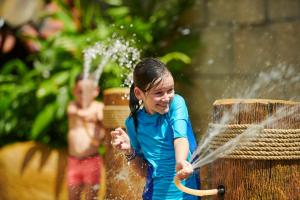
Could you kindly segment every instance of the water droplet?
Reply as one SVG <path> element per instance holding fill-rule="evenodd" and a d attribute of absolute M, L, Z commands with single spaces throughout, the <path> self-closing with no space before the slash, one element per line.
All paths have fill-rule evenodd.
<path fill-rule="evenodd" d="M 206 62 L 210 65 L 212 65 L 214 62 L 214 60 L 212 59 L 210 59 Z"/>
<path fill-rule="evenodd" d="M 189 35 L 191 32 L 191 30 L 187 28 L 185 28 L 180 31 L 182 35 Z"/>

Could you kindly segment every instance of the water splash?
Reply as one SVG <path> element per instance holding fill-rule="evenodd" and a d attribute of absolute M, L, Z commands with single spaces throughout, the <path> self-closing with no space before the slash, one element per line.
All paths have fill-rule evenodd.
<path fill-rule="evenodd" d="M 125 40 L 121 38 L 116 38 L 114 37 L 106 41 L 100 42 L 95 43 L 94 45 L 87 48 L 83 51 L 84 62 L 83 71 L 83 79 L 86 80 L 91 77 L 97 86 L 98 84 L 104 69 L 110 62 L 114 62 L 120 67 L 127 70 L 122 70 L 124 74 L 121 75 L 121 78 L 124 79 L 123 83 L 120 87 L 130 87 L 133 81 L 132 76 L 134 67 L 140 59 L 140 51 L 132 46 L 130 42 Z M 89 92 L 85 88 L 83 91 L 83 107 L 87 107 L 88 103 Z M 97 60 L 99 62 L 95 70 L 92 67 L 93 61 Z"/>
<path fill-rule="evenodd" d="M 237 83 L 232 83 L 226 90 L 223 96 L 226 96 L 226 94 L 230 94 L 233 98 L 259 98 L 257 97 L 263 98 L 274 97 L 274 94 L 278 95 L 278 91 L 286 91 L 287 88 L 293 88 L 293 90 L 288 92 L 290 94 L 285 94 L 282 98 L 288 99 L 290 100 L 299 98 L 300 83 L 299 85 L 300 80 L 299 71 L 294 66 L 281 63 L 271 68 L 271 70 L 260 72 L 254 80 L 252 84 L 241 89 L 241 85 L 234 85 Z M 275 98 L 279 98 L 276 95 Z"/>
<path fill-rule="evenodd" d="M 210 143 L 214 137 L 221 133 L 225 130 L 223 125 L 227 123 L 222 123 L 227 121 L 228 117 L 228 113 L 222 119 L 220 124 L 215 128 L 208 129 L 207 134 L 208 136 L 203 139 L 200 143 L 200 145 L 192 156 L 192 160 L 198 158 L 192 162 L 194 170 L 212 162 L 221 157 L 223 157 L 231 153 L 236 147 L 242 143 L 250 142 L 259 136 L 264 127 L 268 127 L 275 123 L 279 122 L 282 119 L 288 117 L 294 117 L 298 115 L 299 107 L 297 106 L 292 106 L 287 113 L 285 108 L 281 108 L 276 111 L 272 116 L 268 117 L 259 124 L 252 124 L 243 132 L 222 145 L 213 151 L 209 151 L 209 147 Z"/>
<path fill-rule="evenodd" d="M 277 110 L 272 116 L 268 117 L 258 124 L 251 125 L 242 133 L 222 145 L 213 151 L 209 151 L 209 146 L 214 137 L 216 137 L 224 131 L 224 125 L 228 124 L 237 116 L 240 111 L 236 103 L 231 109 L 223 113 L 222 118 L 218 122 L 219 126 L 209 128 L 199 143 L 199 145 L 191 158 L 194 169 L 199 168 L 229 154 L 242 142 L 248 142 L 258 137 L 260 132 L 257 130 L 276 123 L 282 119 L 288 117 L 300 119 L 295 116 L 300 109 L 296 106 L 292 107 L 287 113 L 283 108 Z M 235 90 L 237 91 L 241 91 L 232 96 L 242 99 L 257 98 L 258 95 L 261 98 L 262 93 L 267 95 L 273 92 L 279 88 L 286 88 L 291 87 L 299 91 L 300 83 L 300 77 L 295 69 L 291 66 L 281 64 L 269 71 L 260 73 L 252 86 L 247 88 L 244 90 Z M 289 100 L 297 99 L 298 98 L 297 94 L 291 96 Z M 246 112 L 250 110 L 242 110 Z"/>
<path fill-rule="evenodd" d="M 125 181 L 129 179 L 129 170 L 127 168 L 123 167 L 120 171 L 118 171 L 115 177 L 112 177 L 117 181 Z"/>
<path fill-rule="evenodd" d="M 95 83 L 99 84 L 98 83 L 101 77 L 104 68 L 110 61 L 116 62 L 120 66 L 125 68 L 129 71 L 123 84 L 124 87 L 129 86 L 132 82 L 132 72 L 135 65 L 140 59 L 140 51 L 137 49 L 131 46 L 130 42 L 120 38 L 118 39 L 111 39 L 107 41 L 103 42 L 98 42 L 94 45 L 84 50 L 84 63 L 83 76 L 86 80 L 92 73 L 94 78 Z M 92 61 L 97 58 L 100 58 L 100 61 L 95 71 L 91 71 Z"/>

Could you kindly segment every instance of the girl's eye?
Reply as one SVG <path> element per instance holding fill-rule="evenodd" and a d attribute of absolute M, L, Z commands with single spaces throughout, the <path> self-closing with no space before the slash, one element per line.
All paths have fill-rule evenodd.
<path fill-rule="evenodd" d="M 174 92 L 174 91 L 173 87 L 172 89 L 168 90 L 168 94 L 170 94 Z"/>
<path fill-rule="evenodd" d="M 160 92 L 155 92 L 155 95 L 159 96 L 163 95 L 163 92 L 159 91 Z"/>

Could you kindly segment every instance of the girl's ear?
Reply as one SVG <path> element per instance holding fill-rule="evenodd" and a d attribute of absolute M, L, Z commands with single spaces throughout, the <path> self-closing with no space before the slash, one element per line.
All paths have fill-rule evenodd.
<path fill-rule="evenodd" d="M 143 94 L 144 94 L 142 90 L 137 87 L 134 87 L 134 93 L 136 97 L 138 100 L 142 100 L 143 96 Z"/>

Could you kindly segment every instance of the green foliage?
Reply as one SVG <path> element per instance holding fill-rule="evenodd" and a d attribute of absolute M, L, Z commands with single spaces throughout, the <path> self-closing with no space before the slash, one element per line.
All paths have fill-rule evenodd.
<path fill-rule="evenodd" d="M 37 37 L 33 40 L 40 45 L 39 53 L 29 55 L 25 60 L 13 59 L 1 66 L 0 72 L 0 146 L 14 141 L 35 140 L 55 146 L 66 146 L 67 121 L 66 116 L 67 103 L 73 98 L 71 93 L 76 75 L 82 71 L 83 61 L 83 50 L 99 41 L 106 41 L 114 37 L 121 37 L 130 42 L 142 52 L 143 56 L 150 56 L 159 57 L 170 66 L 172 72 L 180 75 L 191 61 L 189 57 L 194 41 L 184 38 L 185 42 L 180 42 L 183 38 L 179 35 L 176 22 L 181 12 L 193 3 L 190 1 L 177 0 L 165 1 L 140 0 L 128 1 L 117 0 L 95 1 L 74 0 L 74 5 L 72 9 L 62 0 L 55 0 L 60 9 L 56 13 L 49 15 L 45 13 L 42 18 L 50 18 L 62 21 L 64 25 L 62 30 L 46 39 Z M 107 88 L 114 87 L 120 87 L 124 78 L 121 74 L 125 72 L 115 63 L 110 63 L 105 68 L 99 84 L 102 91 Z M 72 10 L 76 9 L 79 13 L 78 18 L 74 19 Z"/>

